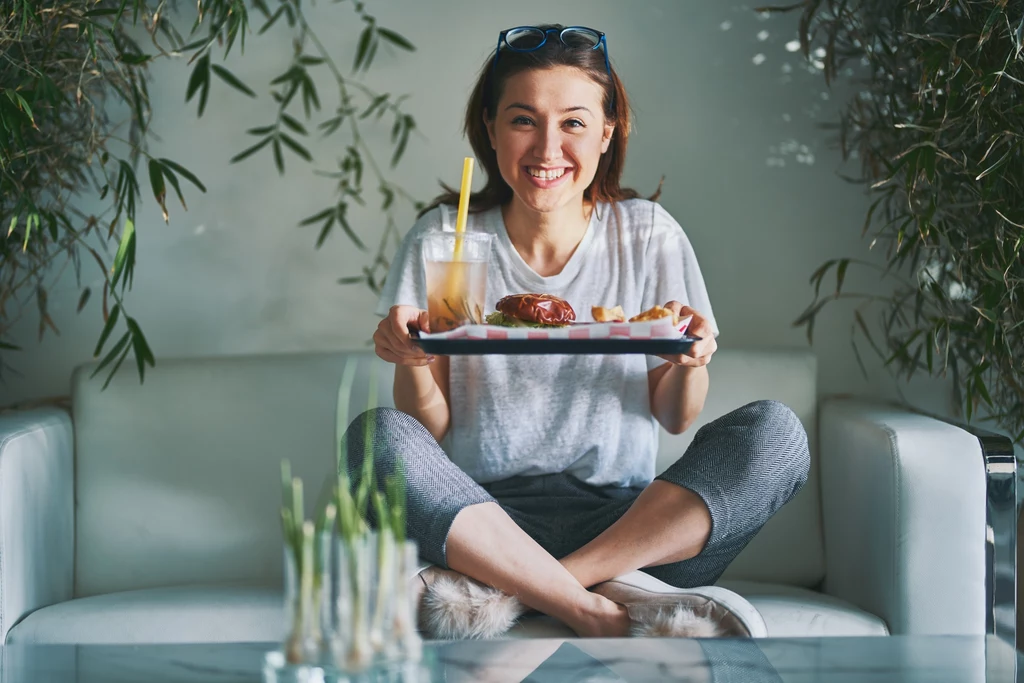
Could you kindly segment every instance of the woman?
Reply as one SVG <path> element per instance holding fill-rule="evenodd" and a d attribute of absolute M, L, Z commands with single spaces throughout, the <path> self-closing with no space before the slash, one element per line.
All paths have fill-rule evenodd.
<path fill-rule="evenodd" d="M 806 436 L 795 414 L 779 403 L 758 401 L 701 428 L 685 455 L 654 479 L 658 424 L 673 434 L 685 431 L 700 414 L 710 385 L 706 366 L 715 352 L 718 331 L 696 257 L 682 229 L 663 208 L 619 186 L 631 123 L 627 94 L 609 62 L 603 33 L 553 25 L 501 32 L 497 50 L 483 68 L 467 108 L 465 128 L 488 183 L 472 197 L 468 230 L 493 232 L 496 244 L 488 269 L 488 304 L 512 293 L 541 292 L 561 296 L 582 313 L 599 304 L 639 312 L 657 304 L 693 318 L 689 330 L 701 338 L 685 356 L 426 356 L 410 339 L 410 330 L 428 330 L 422 259 L 417 240 L 424 232 L 453 223 L 456 194 L 442 195 L 407 234 L 391 268 L 377 313 L 385 316 L 373 336 L 377 356 L 395 365 L 395 410 L 382 409 L 361 415 L 350 431 L 351 466 L 356 469 L 367 419 L 374 422 L 376 465 L 386 472 L 402 457 L 408 478 L 410 531 L 426 560 L 518 598 L 523 605 L 561 620 L 581 636 L 620 636 L 635 625 L 623 603 L 644 601 L 613 578 L 639 569 L 680 589 L 710 585 L 777 509 L 803 486 L 809 466 Z M 477 634 L 505 628 L 469 623 Z"/>

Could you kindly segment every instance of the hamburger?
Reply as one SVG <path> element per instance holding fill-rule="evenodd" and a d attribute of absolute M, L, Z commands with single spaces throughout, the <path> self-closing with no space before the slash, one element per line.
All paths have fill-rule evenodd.
<path fill-rule="evenodd" d="M 505 296 L 497 302 L 495 312 L 486 317 L 487 324 L 509 327 L 533 327 L 537 328 L 558 327 L 565 327 L 575 322 L 575 313 L 569 302 L 554 295 L 528 293 Z"/>

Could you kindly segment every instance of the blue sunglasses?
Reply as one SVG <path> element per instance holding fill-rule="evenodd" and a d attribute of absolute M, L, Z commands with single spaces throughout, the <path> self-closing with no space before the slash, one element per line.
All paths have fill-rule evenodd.
<path fill-rule="evenodd" d="M 611 78 L 611 73 L 605 34 L 587 27 L 573 26 L 560 29 L 554 28 L 544 29 L 537 27 L 522 26 L 500 31 L 492 69 L 492 77 L 495 70 L 503 44 L 506 49 L 516 52 L 531 52 L 539 49 L 545 45 L 549 35 L 556 34 L 563 45 L 573 49 L 592 49 L 603 48 L 604 59 L 607 73 Z"/>

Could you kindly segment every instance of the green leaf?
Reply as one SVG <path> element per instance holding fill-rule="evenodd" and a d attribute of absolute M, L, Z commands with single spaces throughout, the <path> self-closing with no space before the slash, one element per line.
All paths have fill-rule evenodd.
<path fill-rule="evenodd" d="M 134 318 L 126 317 L 126 324 L 132 336 L 132 345 L 135 355 L 140 381 L 144 381 L 145 365 L 155 366 L 155 360 L 151 350 L 147 343 L 143 333 Z"/>
<path fill-rule="evenodd" d="M 118 250 L 115 256 L 113 271 L 112 284 L 116 284 L 118 280 L 121 276 L 126 266 L 131 245 L 133 246 L 135 239 L 135 234 L 134 223 L 130 220 L 126 220 L 124 229 L 121 236 Z"/>
<path fill-rule="evenodd" d="M 331 215 L 326 221 L 319 234 L 315 245 L 315 249 L 320 249 L 323 244 L 326 240 L 335 221 L 335 216 Z"/>
<path fill-rule="evenodd" d="M 284 143 L 298 155 L 308 162 L 312 162 L 313 158 L 306 148 L 301 145 L 285 133 L 281 133 L 280 138 Z"/>
<path fill-rule="evenodd" d="M 287 5 L 282 4 L 259 30 L 257 35 L 261 35 L 271 28 L 273 25 L 280 17 L 286 9 Z"/>
<path fill-rule="evenodd" d="M 83 309 L 89 300 L 91 295 L 91 290 L 88 286 L 82 292 L 76 309 L 76 313 L 80 313 Z"/>
<path fill-rule="evenodd" d="M 20 351 L 22 347 L 6 342 L 0 341 L 0 349 L 7 350 L 16 351 Z"/>
<path fill-rule="evenodd" d="M 98 357 L 102 351 L 104 345 L 109 337 L 117 322 L 120 312 L 120 304 L 115 304 L 110 313 L 105 324 L 92 357 Z"/>
<path fill-rule="evenodd" d="M 374 98 L 368 106 L 359 116 L 360 119 L 364 119 L 371 115 L 376 109 L 386 102 L 389 97 L 389 93 L 383 93 Z"/>
<path fill-rule="evenodd" d="M 409 51 L 415 51 L 414 45 L 405 38 L 392 30 L 381 27 L 377 29 L 377 33 L 383 38 L 396 46 Z"/>
<path fill-rule="evenodd" d="M 192 172 L 173 161 L 165 158 L 160 158 L 160 162 L 164 165 L 185 178 L 204 193 L 206 192 L 206 188 Z"/>
<path fill-rule="evenodd" d="M 309 134 L 303 125 L 293 117 L 285 113 L 282 113 L 282 120 L 285 124 L 288 127 L 295 132 L 305 136 Z"/>
<path fill-rule="evenodd" d="M 222 66 L 216 65 L 212 65 L 212 71 L 226 83 L 237 90 L 253 98 L 257 97 L 256 93 L 252 90 L 233 74 Z"/>
<path fill-rule="evenodd" d="M 148 165 L 149 174 L 154 197 L 162 209 L 162 213 L 165 223 L 169 221 L 169 217 L 166 205 L 166 189 L 164 181 L 163 170 L 161 165 L 156 159 L 150 159 Z"/>
<path fill-rule="evenodd" d="M 187 206 L 183 196 L 179 181 L 175 174 L 169 168 L 163 167 L 162 169 L 164 178 L 171 183 L 184 209 L 187 210 Z"/>
<path fill-rule="evenodd" d="M 202 56 L 193 69 L 186 91 L 186 102 L 190 101 L 199 89 L 204 86 L 204 83 L 208 83 L 210 71 L 209 68 L 210 62 L 208 53 Z"/>
<path fill-rule="evenodd" d="M 281 147 L 280 141 L 276 136 L 273 140 L 273 152 L 275 165 L 280 175 L 284 175 L 285 169 Z"/>
<path fill-rule="evenodd" d="M 91 373 L 90 377 L 94 377 L 112 362 L 120 354 L 127 351 L 127 346 L 131 338 L 131 332 L 125 332 L 120 338 L 118 342 Z"/>
<path fill-rule="evenodd" d="M 840 294 L 847 270 L 851 259 L 845 258 L 838 261 L 836 287 L 836 295 Z"/>
<path fill-rule="evenodd" d="M 373 23 L 368 23 L 361 33 L 358 45 L 353 71 L 358 71 L 362 68 L 368 68 L 369 64 L 368 58 L 370 45 L 373 41 L 375 33 Z"/>
<path fill-rule="evenodd" d="M 146 54 L 122 53 L 118 59 L 122 62 L 131 65 L 141 65 L 150 61 L 154 56 Z"/>
<path fill-rule="evenodd" d="M 336 207 L 332 206 L 321 211 L 302 220 L 299 224 L 299 226 L 306 226 L 314 223 L 318 223 L 336 212 Z"/>
<path fill-rule="evenodd" d="M 241 161 L 255 153 L 275 139 L 272 137 L 267 137 L 255 145 L 248 148 L 231 159 L 229 163 L 236 163 Z"/>

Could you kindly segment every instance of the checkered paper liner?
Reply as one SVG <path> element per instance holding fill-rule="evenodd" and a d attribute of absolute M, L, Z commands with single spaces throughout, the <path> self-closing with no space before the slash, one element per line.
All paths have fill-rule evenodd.
<path fill-rule="evenodd" d="M 674 326 L 668 317 L 652 321 L 629 323 L 581 323 L 559 328 L 542 328 L 510 327 L 470 324 L 449 331 L 429 334 L 421 333 L 421 339 L 446 339 L 499 340 L 522 339 L 538 340 L 559 339 L 630 339 L 639 340 L 662 339 L 678 339 L 684 335 L 693 316 L 686 316 L 680 319 L 678 326 Z"/>

